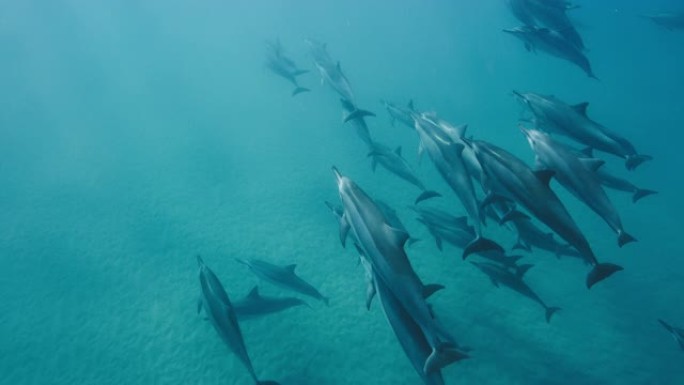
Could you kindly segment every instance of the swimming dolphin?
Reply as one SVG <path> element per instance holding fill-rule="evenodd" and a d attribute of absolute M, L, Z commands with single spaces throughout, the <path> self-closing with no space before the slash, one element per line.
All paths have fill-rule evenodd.
<path fill-rule="evenodd" d="M 650 195 L 657 194 L 657 191 L 640 188 L 627 180 L 614 175 L 608 172 L 605 167 L 601 167 L 595 172 L 601 184 L 605 187 L 615 190 L 632 193 L 632 202 L 635 203 L 642 198 Z"/>
<path fill-rule="evenodd" d="M 603 165 L 603 161 L 598 161 L 594 159 L 581 159 L 576 156 L 574 151 L 565 145 L 552 139 L 548 134 L 537 130 L 519 127 L 525 135 L 529 144 L 536 155 L 538 166 L 542 169 L 552 170 L 558 182 L 600 216 L 618 235 L 618 243 L 620 247 L 628 243 L 636 241 L 634 237 L 625 232 L 619 215 L 603 189 L 595 170 Z"/>
<path fill-rule="evenodd" d="M 199 267 L 199 276 L 201 291 L 200 300 L 198 310 L 204 309 L 209 320 L 221 338 L 240 360 L 247 369 L 252 378 L 257 385 L 279 385 L 276 381 L 260 381 L 256 375 L 251 361 L 248 355 L 242 334 L 237 319 L 234 309 L 224 288 L 216 276 L 204 263 L 201 257 L 197 256 Z"/>
<path fill-rule="evenodd" d="M 673 327 L 664 321 L 659 319 L 660 324 L 671 334 L 682 350 L 684 350 L 684 329 Z"/>
<path fill-rule="evenodd" d="M 344 216 L 351 231 L 359 241 L 359 245 L 370 264 L 377 280 L 385 285 L 395 296 L 402 306 L 423 332 L 431 350 L 423 366 L 423 373 L 430 373 L 459 359 L 462 355 L 452 337 L 433 317 L 425 298 L 442 286 L 433 285 L 427 286 L 423 284 L 413 269 L 404 250 L 404 245 L 408 238 L 408 234 L 389 225 L 382 212 L 368 195 L 350 179 L 333 167 L 339 194 L 344 210 Z"/>
<path fill-rule="evenodd" d="M 523 41 L 526 49 L 531 52 L 541 51 L 564 60 L 571 62 L 580 68 L 591 78 L 598 79 L 593 72 L 589 61 L 580 48 L 568 40 L 558 32 L 546 28 L 542 28 L 534 26 L 522 26 L 511 29 L 504 29 L 503 31 L 512 35 Z"/>
<path fill-rule="evenodd" d="M 273 297 L 263 296 L 259 293 L 257 285 L 244 297 L 240 300 L 233 302 L 233 308 L 236 315 L 239 320 L 254 318 L 265 315 L 280 312 L 290 308 L 303 305 L 308 306 L 305 302 L 298 298 L 292 297 Z"/>
<path fill-rule="evenodd" d="M 427 151 L 434 164 L 441 176 L 458 197 L 472 221 L 475 230 L 476 236 L 463 252 L 464 257 L 477 252 L 488 250 L 496 250 L 503 253 L 503 248 L 495 242 L 482 236 L 482 225 L 484 216 L 476 196 L 472 180 L 463 161 L 462 154 L 465 146 L 453 140 L 454 138 L 445 131 L 443 126 L 438 125 L 424 114 L 422 115 L 414 115 L 415 129 L 420 139 L 420 151 Z"/>
<path fill-rule="evenodd" d="M 267 43 L 269 50 L 266 64 L 269 69 L 276 74 L 290 81 L 295 87 L 292 93 L 292 97 L 300 93 L 310 91 L 309 89 L 299 86 L 297 79 L 298 76 L 310 72 L 307 70 L 299 69 L 292 59 L 286 57 L 279 41 Z"/>
<path fill-rule="evenodd" d="M 585 50 L 584 42 L 565 11 L 578 8 L 568 2 L 562 1 L 536 0 L 526 0 L 529 8 L 538 22 L 549 29 L 556 31 L 576 47 L 580 50 Z"/>
<path fill-rule="evenodd" d="M 513 90 L 514 95 L 526 105 L 533 114 L 537 128 L 553 133 L 563 135 L 594 149 L 609 153 L 625 159 L 627 170 L 633 170 L 643 162 L 653 159 L 649 155 L 639 155 L 634 146 L 626 139 L 589 118 L 587 114 L 587 102 L 574 105 L 570 105 L 551 95 L 545 95 L 534 93 L 521 93 Z"/>
<path fill-rule="evenodd" d="M 535 225 L 531 218 L 516 218 L 510 221 L 512 222 L 517 234 L 517 239 L 513 249 L 516 250 L 524 250 L 532 253 L 533 247 L 551 252 L 559 258 L 562 256 L 567 256 L 581 259 L 586 262 L 579 252 L 567 244 L 562 243 L 557 240 L 552 232 L 545 232 Z"/>
<path fill-rule="evenodd" d="M 388 147 L 377 142 L 372 143 L 372 149 L 368 156 L 372 158 L 372 162 L 371 167 L 374 172 L 378 163 L 384 167 L 384 168 L 400 178 L 419 188 L 422 192 L 415 201 L 415 203 L 431 198 L 440 196 L 442 195 L 434 191 L 427 190 L 425 186 L 422 182 L 415 174 L 412 168 L 403 156 L 401 146 L 398 147 L 393 151 Z"/>
<path fill-rule="evenodd" d="M 396 121 L 398 121 L 404 125 L 412 129 L 414 128 L 414 124 L 413 115 L 415 112 L 413 101 L 409 101 L 409 102 L 405 108 L 387 101 L 382 101 L 383 104 L 390 116 L 390 121 L 393 127 Z"/>
<path fill-rule="evenodd" d="M 684 12 L 666 12 L 662 13 L 647 15 L 641 16 L 650 20 L 656 24 L 670 30 L 680 29 L 684 29 Z"/>
<path fill-rule="evenodd" d="M 323 43 L 317 42 L 311 39 L 306 40 L 310 48 L 310 53 L 314 61 L 314 63 L 320 74 L 322 82 L 327 84 L 331 87 L 344 99 L 355 105 L 355 99 L 350 82 L 342 71 L 340 63 L 333 60 L 328 53 L 326 45 Z"/>
<path fill-rule="evenodd" d="M 598 282 L 623 269 L 621 266 L 608 263 L 599 263 L 587 240 L 555 193 L 550 189 L 549 184 L 552 173 L 548 171 L 533 172 L 524 162 L 508 152 L 492 144 L 482 141 L 473 141 L 469 144 L 473 147 L 479 162 L 483 168 L 483 174 L 484 188 L 488 191 L 488 195 L 483 204 L 487 204 L 501 198 L 518 203 L 576 249 L 593 267 L 586 279 L 586 285 L 589 289 Z"/>
<path fill-rule="evenodd" d="M 343 108 L 343 120 L 346 122 L 350 121 L 350 123 L 355 129 L 356 133 L 361 139 L 365 143 L 369 150 L 372 150 L 374 143 L 370 134 L 370 132 L 364 118 L 366 116 L 373 116 L 369 115 L 360 116 L 357 107 L 350 102 L 344 99 L 341 99 L 341 103 Z M 352 119 L 347 119 L 355 113 L 358 115 Z"/>
<path fill-rule="evenodd" d="M 283 266 L 279 266 L 263 261 L 255 259 L 245 260 L 235 258 L 236 261 L 245 265 L 258 277 L 273 284 L 322 301 L 329 306 L 329 299 L 321 294 L 318 290 L 295 274 L 296 264 Z"/>
<path fill-rule="evenodd" d="M 489 277 L 493 285 L 497 287 L 502 284 L 524 296 L 531 299 L 541 305 L 545 310 L 546 323 L 550 322 L 552 315 L 561 308 L 555 307 L 548 307 L 545 303 L 527 284 L 524 280 L 524 275 L 534 265 L 522 265 L 514 272 L 507 268 L 494 264 L 490 263 L 470 262 Z"/>

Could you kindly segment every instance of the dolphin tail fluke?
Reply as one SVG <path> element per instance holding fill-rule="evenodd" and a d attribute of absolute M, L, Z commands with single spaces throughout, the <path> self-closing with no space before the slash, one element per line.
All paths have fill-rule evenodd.
<path fill-rule="evenodd" d="M 306 92 L 310 92 L 310 89 L 303 87 L 296 87 L 292 92 L 291 96 L 295 96 L 301 93 Z"/>
<path fill-rule="evenodd" d="M 623 270 L 623 267 L 615 264 L 607 263 L 599 263 L 594 266 L 587 276 L 586 281 L 587 288 L 590 289 L 594 285 L 599 282 L 607 278 L 617 272 Z"/>
<path fill-rule="evenodd" d="M 450 364 L 469 357 L 467 354 L 454 345 L 449 343 L 443 343 L 434 348 L 430 356 L 426 359 L 425 364 L 423 369 L 424 373 L 431 373 L 440 369 Z"/>
<path fill-rule="evenodd" d="M 545 314 L 546 322 L 549 323 L 550 323 L 551 317 L 558 311 L 562 309 L 558 307 L 547 307 L 546 310 Z"/>
<path fill-rule="evenodd" d="M 631 170 L 635 170 L 638 166 L 645 162 L 654 159 L 650 156 L 637 154 L 633 155 L 627 156 L 625 164 L 627 169 L 631 171 Z"/>
<path fill-rule="evenodd" d="M 632 199 L 633 203 L 635 203 L 641 199 L 645 197 L 651 195 L 659 193 L 656 191 L 644 189 L 637 189 L 634 193 Z"/>
<path fill-rule="evenodd" d="M 441 197 L 443 195 L 435 191 L 427 190 L 423 192 L 422 192 L 416 199 L 414 203 L 417 204 L 425 200 L 437 197 Z"/>
<path fill-rule="evenodd" d="M 669 332 L 672 332 L 673 330 L 671 326 L 669 324 L 664 321 L 660 319 L 658 319 L 659 323 Z"/>
<path fill-rule="evenodd" d="M 365 110 L 359 109 L 357 108 L 346 116 L 344 120 L 345 124 L 346 123 L 352 120 L 361 119 L 365 117 L 376 116 L 373 112 Z"/>
<path fill-rule="evenodd" d="M 483 252 L 486 251 L 496 251 L 504 253 L 504 249 L 500 245 L 494 241 L 480 236 L 478 236 L 472 241 L 467 245 L 463 252 L 462 258 L 465 260 L 470 254 Z"/>
<path fill-rule="evenodd" d="M 624 231 L 620 231 L 618 237 L 618 243 L 619 247 L 623 247 L 625 244 L 638 241 L 637 240 L 637 239 L 632 236 Z"/>

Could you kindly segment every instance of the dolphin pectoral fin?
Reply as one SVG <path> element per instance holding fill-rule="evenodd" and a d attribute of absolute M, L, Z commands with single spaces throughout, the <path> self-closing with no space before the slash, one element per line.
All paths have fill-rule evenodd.
<path fill-rule="evenodd" d="M 437 284 L 427 284 L 429 285 L 424 285 L 423 288 L 422 295 L 423 293 L 423 298 L 427 299 L 428 298 L 436 292 L 445 288 L 443 285 Z"/>
<path fill-rule="evenodd" d="M 443 251 L 443 246 L 441 238 L 436 236 L 435 239 L 436 244 L 437 248 L 441 251 Z"/>
<path fill-rule="evenodd" d="M 298 94 L 306 92 L 310 92 L 310 89 L 303 87 L 297 87 L 292 91 L 291 95 L 294 96 L 298 95 Z"/>
<path fill-rule="evenodd" d="M 421 193 L 416 199 L 414 203 L 415 204 L 417 204 L 425 200 L 437 197 L 441 197 L 442 195 L 436 191 L 426 190 Z"/>
<path fill-rule="evenodd" d="M 588 274 L 586 280 L 586 285 L 589 290 L 592 286 L 619 271 L 624 270 L 624 268 L 618 265 L 610 263 L 600 263 L 596 264 Z"/>
<path fill-rule="evenodd" d="M 497 243 L 492 240 L 479 236 L 477 237 L 467 245 L 463 252 L 462 258 L 465 260 L 470 254 L 482 252 L 487 251 L 496 251 L 504 253 L 504 249 Z"/>
<path fill-rule="evenodd" d="M 469 357 L 466 353 L 462 351 L 456 346 L 450 343 L 443 343 L 436 347 L 435 347 L 430 355 L 426 360 L 423 369 L 424 373 L 428 374 L 438 370 L 455 362 Z"/>
<path fill-rule="evenodd" d="M 637 154 L 633 155 L 627 156 L 625 164 L 627 169 L 631 171 L 631 170 L 635 170 L 638 166 L 645 162 L 654 159 L 650 156 Z"/>
<path fill-rule="evenodd" d="M 605 164 L 605 161 L 601 159 L 591 158 L 581 158 L 580 161 L 586 168 L 592 171 L 596 171 Z"/>
<path fill-rule="evenodd" d="M 636 189 L 638 190 L 634 192 L 632 199 L 633 203 L 635 203 L 641 199 L 642 198 L 650 195 L 657 194 L 657 191 L 648 190 L 644 189 Z"/>
<path fill-rule="evenodd" d="M 531 218 L 526 214 L 514 209 L 511 209 L 500 219 L 499 224 L 502 225 L 512 220 L 530 220 Z"/>
<path fill-rule="evenodd" d="M 499 284 L 497 280 L 493 277 L 490 277 L 490 281 L 494 287 L 499 288 Z"/>
<path fill-rule="evenodd" d="M 409 236 L 407 232 L 400 229 L 395 228 L 385 224 L 385 232 L 394 244 L 399 247 L 403 247 L 409 238 Z"/>
<path fill-rule="evenodd" d="M 544 185 L 548 186 L 555 173 L 553 170 L 549 170 L 547 169 L 545 170 L 538 170 L 534 172 L 536 176 Z"/>
<path fill-rule="evenodd" d="M 295 270 L 297 265 L 295 264 L 290 264 L 282 267 L 287 271 L 292 274 L 295 274 Z M 258 292 L 257 293 L 258 295 Z"/>
<path fill-rule="evenodd" d="M 339 236 L 341 243 L 343 247 L 346 247 L 346 239 L 350 229 L 350 226 L 346 218 L 346 213 L 340 218 L 339 223 Z"/>
<path fill-rule="evenodd" d="M 201 296 L 199 296 L 197 302 L 197 312 L 198 316 L 200 314 L 203 307 L 203 302 Z"/>
<path fill-rule="evenodd" d="M 519 260 L 523 258 L 523 256 L 517 255 L 513 256 L 509 256 L 505 258 L 506 264 L 508 266 L 512 267 L 516 267 L 517 264 Z"/>
<path fill-rule="evenodd" d="M 659 323 L 669 332 L 672 333 L 673 331 L 673 329 L 669 324 L 664 321 L 660 319 L 658 319 Z"/>
<path fill-rule="evenodd" d="M 346 123 L 352 120 L 361 119 L 365 117 L 372 117 L 376 116 L 374 113 L 366 110 L 359 109 L 357 108 L 346 116 L 344 119 L 345 124 Z"/>
<path fill-rule="evenodd" d="M 532 264 L 527 264 L 519 266 L 516 270 L 516 275 L 519 279 L 523 279 L 525 274 L 535 265 Z"/>
<path fill-rule="evenodd" d="M 562 309 L 558 307 L 546 307 L 545 310 L 545 314 L 546 322 L 549 323 L 550 323 L 551 317 L 558 311 Z"/>
<path fill-rule="evenodd" d="M 632 236 L 624 231 L 620 231 L 618 237 L 618 246 L 621 247 L 628 243 L 635 242 L 638 240 Z"/>
<path fill-rule="evenodd" d="M 258 286 L 255 285 L 247 295 L 246 298 L 252 299 L 256 299 L 260 298 L 259 289 L 258 291 Z"/>

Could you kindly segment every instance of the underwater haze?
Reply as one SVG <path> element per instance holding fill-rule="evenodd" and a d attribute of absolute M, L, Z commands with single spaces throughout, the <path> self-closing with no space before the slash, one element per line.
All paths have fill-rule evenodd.
<path fill-rule="evenodd" d="M 445 285 L 430 301 L 437 318 L 469 351 L 469 358 L 442 368 L 445 384 L 542 385 L 579 384 L 684 384 L 684 352 L 657 320 L 684 328 L 683 162 L 684 128 L 684 31 L 664 28 L 639 15 L 684 9 L 680 1 L 574 1 L 580 8 L 567 11 L 583 38 L 597 81 L 565 60 L 526 51 L 523 43 L 501 31 L 520 25 L 503 0 L 463 1 L 178 0 L 56 1 L 21 0 L 0 2 L 0 331 L 0 384 L 254 384 L 248 372 L 197 308 L 199 289 L 196 255 L 201 255 L 235 302 L 257 285 L 264 296 L 301 298 L 308 304 L 239 323 L 256 374 L 284 385 L 423 384 L 388 323 L 378 300 L 366 311 L 366 282 L 353 245 L 340 246 L 337 222 L 323 202 L 341 203 L 332 165 L 373 197 L 392 205 L 416 242 L 404 249 L 422 282 Z M 344 124 L 340 98 L 318 75 L 307 40 L 322 42 L 352 84 L 357 105 L 378 115 L 365 119 L 373 139 L 401 152 L 427 187 L 443 195 L 423 203 L 462 217 L 467 212 L 425 154 L 418 160 L 418 138 L 411 128 L 390 121 L 382 100 L 436 112 L 454 124 L 468 123 L 468 135 L 500 145 L 533 166 L 535 158 L 517 124 L 529 114 L 511 91 L 551 94 L 571 104 L 589 101 L 588 116 L 628 139 L 652 160 L 629 172 L 620 158 L 600 153 L 612 172 L 659 193 L 633 204 L 630 194 L 607 190 L 627 230 L 639 240 L 620 249 L 605 222 L 555 181 L 551 184 L 601 259 L 622 265 L 624 270 L 588 291 L 583 281 L 588 269 L 583 263 L 540 250 L 512 252 L 535 266 L 524 276 L 546 302 L 563 309 L 547 324 L 539 305 L 507 288 L 496 288 L 483 273 L 461 258 L 462 250 L 445 244 L 442 252 L 410 208 L 420 190 L 379 167 L 375 172 L 351 121 Z M 330 299 L 329 305 L 261 280 L 235 259 L 260 259 L 278 265 L 297 264 L 296 273 Z M 291 97 L 292 84 L 266 68 L 268 42 L 279 41 L 288 57 L 309 72 L 297 77 L 298 84 L 311 90 Z M 517 238 L 511 231 L 490 220 L 483 231 L 510 251 Z"/>

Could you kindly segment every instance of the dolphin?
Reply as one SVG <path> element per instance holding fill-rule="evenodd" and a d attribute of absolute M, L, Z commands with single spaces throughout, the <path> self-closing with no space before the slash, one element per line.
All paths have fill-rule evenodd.
<path fill-rule="evenodd" d="M 634 237 L 625 232 L 618 213 L 601 186 L 600 181 L 594 170 L 602 166 L 604 162 L 593 159 L 581 159 L 576 156 L 573 150 L 561 143 L 554 140 L 546 133 L 532 129 L 527 129 L 521 126 L 521 130 L 525 135 L 529 144 L 536 155 L 538 166 L 542 169 L 552 170 L 558 182 L 600 216 L 618 235 L 618 245 L 621 247 L 628 243 L 636 241 Z"/>
<path fill-rule="evenodd" d="M 259 293 L 257 285 L 242 299 L 234 302 L 233 303 L 233 308 L 236 315 L 239 320 L 243 320 L 283 311 L 290 308 L 303 305 L 308 306 L 305 302 L 298 298 L 292 297 L 273 297 L 263 296 Z"/>
<path fill-rule="evenodd" d="M 199 276 L 201 291 L 198 310 L 204 309 L 209 320 L 223 341 L 234 353 L 240 360 L 249 372 L 256 385 L 279 385 L 276 381 L 260 381 L 256 375 L 251 361 L 248 355 L 241 330 L 234 309 L 222 284 L 213 272 L 205 264 L 201 257 L 197 255 L 197 259 L 199 266 Z"/>
<path fill-rule="evenodd" d="M 535 225 L 530 218 L 516 218 L 511 221 L 517 233 L 517 239 L 513 249 L 516 250 L 524 250 L 531 252 L 533 247 L 548 251 L 554 254 L 559 258 L 563 256 L 575 257 L 586 261 L 579 252 L 567 244 L 562 243 L 557 240 L 552 232 L 545 232 Z"/>
<path fill-rule="evenodd" d="M 490 263 L 470 262 L 489 277 L 493 285 L 497 287 L 501 284 L 534 301 L 541 305 L 545 310 L 545 314 L 546 322 L 549 323 L 553 314 L 561 308 L 547 306 L 543 300 L 525 283 L 524 278 L 525 273 L 534 265 L 521 265 L 517 271 L 513 272 L 509 269 L 495 264 Z"/>
<path fill-rule="evenodd" d="M 351 124 L 355 129 L 356 133 L 371 151 L 374 145 L 370 132 L 364 118 L 366 116 L 374 116 L 369 112 L 367 113 L 371 115 L 361 115 L 358 108 L 346 99 L 341 99 L 341 103 L 343 108 L 343 122 L 351 122 Z M 355 118 L 349 119 L 353 114 L 357 114 Z"/>
<path fill-rule="evenodd" d="M 430 373 L 459 359 L 463 354 L 447 331 L 434 319 L 425 298 L 442 287 L 437 285 L 424 286 L 413 269 L 404 250 L 404 245 L 409 235 L 398 229 L 391 227 L 376 203 L 354 182 L 333 167 L 339 194 L 344 210 L 344 216 L 351 231 L 359 241 L 359 245 L 370 264 L 378 282 L 382 282 L 395 296 L 401 305 L 423 332 L 431 350 L 423 365 L 423 373 Z"/>
<path fill-rule="evenodd" d="M 405 108 L 387 101 L 382 101 L 383 104 L 390 116 L 390 121 L 393 127 L 396 121 L 397 121 L 408 127 L 412 129 L 414 128 L 414 124 L 413 115 L 415 112 L 415 110 L 412 99 Z"/>
<path fill-rule="evenodd" d="M 310 49 L 310 53 L 314 61 L 315 66 L 318 70 L 320 74 L 322 82 L 326 83 L 330 86 L 344 99 L 355 105 L 355 97 L 350 82 L 342 71 L 341 66 L 339 61 L 335 62 L 329 55 L 325 44 L 309 39 L 305 41 L 309 44 Z"/>
<path fill-rule="evenodd" d="M 308 73 L 308 70 L 299 69 L 293 60 L 285 56 L 280 41 L 266 43 L 268 44 L 269 51 L 266 64 L 269 69 L 276 74 L 290 81 L 295 87 L 292 93 L 292 97 L 300 93 L 310 91 L 309 89 L 299 86 L 297 79 L 298 76 Z"/>
<path fill-rule="evenodd" d="M 537 128 L 568 137 L 587 146 L 587 151 L 592 148 L 621 157 L 626 161 L 625 165 L 628 170 L 633 170 L 642 163 L 652 159 L 649 155 L 639 155 L 634 146 L 629 141 L 589 118 L 587 114 L 588 103 L 584 102 L 576 105 L 570 105 L 551 95 L 545 95 L 533 93 L 523 93 L 512 91 L 532 112 Z"/>
<path fill-rule="evenodd" d="M 538 22 L 549 29 L 556 31 L 568 41 L 580 50 L 585 50 L 585 45 L 580 35 L 567 15 L 566 11 L 577 8 L 577 7 L 568 2 L 562 1 L 536 0 L 526 0 L 530 11 Z"/>
<path fill-rule="evenodd" d="M 592 267 L 586 279 L 586 285 L 589 289 L 598 282 L 623 269 L 622 267 L 614 264 L 599 262 L 593 252 L 587 240 L 555 193 L 549 188 L 549 182 L 552 175 L 548 170 L 544 171 L 533 172 L 524 162 L 508 152 L 492 144 L 482 141 L 472 141 L 471 144 L 483 169 L 484 188 L 489 192 L 484 204 L 495 201 L 500 198 L 518 203 L 576 249 Z"/>
<path fill-rule="evenodd" d="M 256 276 L 275 285 L 288 289 L 324 302 L 327 305 L 329 305 L 329 299 L 321 294 L 318 290 L 295 274 L 296 264 L 283 266 L 279 266 L 263 261 L 255 259 L 245 260 L 235 258 L 236 261 L 247 266 Z"/>
<path fill-rule="evenodd" d="M 442 195 L 434 191 L 427 190 L 425 186 L 422 182 L 415 174 L 412 168 L 407 161 L 402 155 L 401 145 L 393 151 L 388 147 L 377 142 L 373 142 L 371 151 L 368 155 L 372 160 L 371 166 L 374 172 L 378 163 L 387 170 L 402 179 L 419 188 L 422 192 L 415 201 L 415 203 L 431 198 L 440 196 Z"/>
<path fill-rule="evenodd" d="M 634 204 L 642 198 L 650 195 L 657 194 L 657 191 L 639 188 L 629 181 L 614 175 L 605 170 L 605 167 L 601 167 L 595 172 L 601 184 L 605 187 L 615 190 L 632 193 L 632 200 Z"/>
<path fill-rule="evenodd" d="M 541 51 L 572 63 L 580 68 L 591 78 L 598 79 L 593 72 L 589 61 L 580 48 L 573 43 L 569 41 L 562 35 L 559 32 L 544 28 L 533 26 L 522 26 L 511 29 L 504 29 L 503 31 L 512 35 L 523 41 L 527 50 L 532 52 Z"/>
<path fill-rule="evenodd" d="M 684 329 L 673 327 L 664 321 L 659 319 L 659 323 L 671 334 L 682 350 L 684 350 Z"/>
<path fill-rule="evenodd" d="M 438 125 L 424 115 L 414 115 L 415 121 L 415 129 L 420 139 L 420 151 L 427 151 L 439 173 L 458 197 L 472 221 L 475 229 L 476 236 L 470 244 L 463 251 L 464 258 L 473 253 L 488 250 L 496 250 L 503 253 L 503 248 L 495 242 L 482 236 L 481 228 L 484 217 L 475 193 L 472 181 L 461 155 L 465 147 L 463 144 L 455 142 L 453 136 L 444 130 L 443 126 Z"/>
<path fill-rule="evenodd" d="M 666 12 L 662 13 L 646 15 L 641 15 L 643 17 L 652 21 L 652 22 L 669 30 L 684 29 L 684 12 Z"/>

